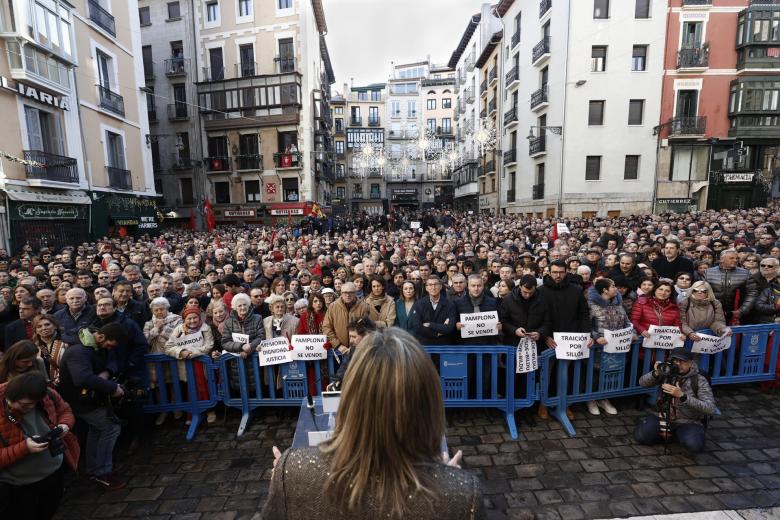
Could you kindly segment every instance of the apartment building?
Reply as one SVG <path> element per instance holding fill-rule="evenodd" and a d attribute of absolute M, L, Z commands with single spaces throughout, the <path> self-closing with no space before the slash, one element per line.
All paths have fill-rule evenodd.
<path fill-rule="evenodd" d="M 658 161 L 656 211 L 686 211 L 691 208 L 736 209 L 765 204 L 770 187 L 777 184 L 780 130 L 778 115 L 780 92 L 780 4 L 770 0 L 719 0 L 707 1 L 673 0 L 670 4 L 664 69 Z"/>
<path fill-rule="evenodd" d="M 3 245 L 15 252 L 27 243 L 35 249 L 47 244 L 56 247 L 113 234 L 121 235 L 154 232 L 157 227 L 150 149 L 147 145 L 146 97 L 137 86 L 143 85 L 140 35 L 132 29 L 138 26 L 137 1 L 113 2 L 106 0 L 10 0 L 0 4 L 0 49 L 6 58 L 0 61 L 0 108 L 6 120 L 0 131 L 3 152 L 22 161 L 0 160 L 0 192 L 5 200 L 0 236 Z"/>
<path fill-rule="evenodd" d="M 332 210 L 334 215 L 342 216 L 349 212 L 351 207 L 347 199 L 347 185 L 348 181 L 347 172 L 346 133 L 346 118 L 348 113 L 346 110 L 346 97 L 347 87 L 345 83 L 343 92 L 336 92 L 331 99 L 331 111 L 333 115 L 334 166 L 334 191 L 331 198 Z"/>
<path fill-rule="evenodd" d="M 139 0 L 138 8 L 142 47 L 142 58 L 147 101 L 147 111 L 150 130 L 149 145 L 151 150 L 155 187 L 158 194 L 158 208 L 163 216 L 165 226 L 189 226 L 191 213 L 195 215 L 197 229 L 203 229 L 203 201 L 206 196 L 206 180 L 201 153 L 201 136 L 199 112 L 196 105 L 197 56 L 198 36 L 194 20 L 193 2 L 189 0 Z"/>
<path fill-rule="evenodd" d="M 344 91 L 348 93 L 345 116 L 346 125 L 346 135 L 345 146 L 336 145 L 337 159 L 340 150 L 346 157 L 348 178 L 346 197 L 349 202 L 349 211 L 353 213 L 364 212 L 371 214 L 385 214 L 388 210 L 385 174 L 389 171 L 387 160 L 369 159 L 368 164 L 362 150 L 368 143 L 377 151 L 384 151 L 385 146 L 386 102 L 386 83 L 377 83 L 364 86 L 350 87 L 348 91 L 344 84 Z"/>
<path fill-rule="evenodd" d="M 482 32 L 481 49 L 475 63 L 475 67 L 479 72 L 479 95 L 481 102 L 479 117 L 481 127 L 495 129 L 496 135 L 500 136 L 501 129 L 499 115 L 502 111 L 502 97 L 503 89 L 500 81 L 502 73 L 501 60 L 503 33 L 495 19 L 487 13 L 483 13 L 487 30 Z M 480 212 L 498 214 L 501 197 L 500 177 L 498 172 L 501 167 L 498 146 L 491 146 L 482 150 L 478 163 L 479 207 Z"/>
<path fill-rule="evenodd" d="M 324 36 L 327 28 L 321 0 L 274 0 L 270 2 L 255 0 L 205 0 L 196 2 L 195 16 L 199 33 L 197 98 L 201 117 L 204 165 L 218 223 L 263 222 L 264 218 L 304 216 L 308 203 L 316 202 L 329 207 L 334 178 L 330 85 L 335 81 Z"/>

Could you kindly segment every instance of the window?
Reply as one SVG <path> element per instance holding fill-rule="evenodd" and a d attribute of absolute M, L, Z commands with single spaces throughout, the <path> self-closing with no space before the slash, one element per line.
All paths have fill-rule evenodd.
<path fill-rule="evenodd" d="M 213 23 L 217 23 L 219 20 L 219 3 L 216 1 L 210 1 L 206 3 L 206 13 L 207 21 Z"/>
<path fill-rule="evenodd" d="M 647 61 L 647 53 L 648 45 L 634 45 L 632 53 L 632 60 L 631 71 L 646 71 Z"/>
<path fill-rule="evenodd" d="M 708 160 L 710 155 L 709 146 L 673 146 L 672 151 L 672 166 L 670 172 L 669 180 L 676 181 L 703 180 L 707 179 Z"/>
<path fill-rule="evenodd" d="M 436 99 L 427 99 L 426 106 L 427 110 L 435 110 L 436 108 Z"/>
<path fill-rule="evenodd" d="M 336 195 L 338 199 L 344 199 L 346 195 L 345 194 L 345 188 L 343 187 L 337 187 L 336 190 Z"/>
<path fill-rule="evenodd" d="M 112 168 L 125 169 L 126 165 L 123 137 L 119 134 L 110 131 L 106 131 L 107 166 Z"/>
<path fill-rule="evenodd" d="M 278 40 L 279 54 L 279 73 L 293 72 L 295 69 L 295 58 L 293 38 L 282 38 Z"/>
<path fill-rule="evenodd" d="M 180 178 L 181 200 L 182 205 L 190 205 L 194 204 L 193 183 L 191 178 Z"/>
<path fill-rule="evenodd" d="M 339 132 L 343 132 L 344 131 L 344 127 L 343 118 L 336 118 L 335 117 L 334 122 L 335 131 Z"/>
<path fill-rule="evenodd" d="M 167 4 L 168 12 L 168 19 L 173 20 L 181 18 L 180 4 L 178 0 Z"/>
<path fill-rule="evenodd" d="M 434 118 L 430 119 L 427 119 L 427 122 L 426 122 L 428 130 L 435 132 L 436 128 L 436 119 Z"/>
<path fill-rule="evenodd" d="M 368 92 L 366 91 L 358 91 L 357 93 L 357 97 L 358 101 L 368 101 Z"/>
<path fill-rule="evenodd" d="M 592 46 L 591 72 L 603 72 L 606 70 L 607 48 L 606 46 Z"/>
<path fill-rule="evenodd" d="M 30 150 L 38 150 L 57 155 L 65 155 L 65 148 L 61 122 L 59 115 L 40 109 L 25 105 L 25 119 L 26 125 L 28 146 Z"/>
<path fill-rule="evenodd" d="M 631 99 L 629 103 L 628 125 L 643 125 L 643 120 L 644 100 L 639 100 Z"/>
<path fill-rule="evenodd" d="M 443 109 L 447 109 L 451 108 L 451 98 L 444 98 L 440 101 L 442 101 L 442 107 Z"/>
<path fill-rule="evenodd" d="M 277 0 L 278 2 L 278 9 L 291 9 L 293 6 L 293 0 Z"/>
<path fill-rule="evenodd" d="M 372 107 L 369 107 L 369 115 L 368 113 L 369 121 L 369 125 L 378 125 L 380 121 L 379 112 L 379 107 L 374 106 L 370 106 Z"/>
<path fill-rule="evenodd" d="M 335 141 L 335 150 L 336 154 L 344 155 L 345 151 L 345 142 L 343 141 Z"/>
<path fill-rule="evenodd" d="M 590 100 L 589 105 L 588 126 L 600 126 L 604 124 L 604 116 L 605 100 Z"/>
<path fill-rule="evenodd" d="M 60 16 L 56 12 L 49 9 L 40 4 L 35 3 L 34 12 L 34 20 L 36 41 L 45 48 L 50 49 L 57 53 L 63 53 L 69 55 L 72 53 L 71 42 L 71 29 L 69 20 Z M 67 15 L 66 11 L 62 11 L 66 17 Z"/>
<path fill-rule="evenodd" d="M 391 110 L 391 117 L 400 117 L 400 102 L 396 100 L 390 102 Z"/>
<path fill-rule="evenodd" d="M 256 202 L 261 202 L 260 193 L 260 184 L 259 180 L 249 180 L 244 183 L 245 197 L 246 203 Z"/>
<path fill-rule="evenodd" d="M 238 17 L 247 17 L 252 15 L 252 0 L 238 0 Z"/>
<path fill-rule="evenodd" d="M 207 146 L 209 157 L 214 158 L 214 157 L 221 158 L 227 158 L 228 152 L 228 148 L 227 137 L 223 136 L 217 136 L 213 137 L 209 137 Z"/>
<path fill-rule="evenodd" d="M 250 77 L 255 75 L 254 49 L 253 44 L 244 44 L 239 46 L 239 56 L 241 77 Z"/>
<path fill-rule="evenodd" d="M 370 186 L 370 198 L 373 199 L 380 199 L 381 197 L 381 193 L 380 184 L 372 183 Z"/>
<path fill-rule="evenodd" d="M 153 78 L 154 76 L 153 66 L 152 47 L 151 45 L 146 45 L 142 47 L 142 57 L 144 72 L 146 78 Z"/>
<path fill-rule="evenodd" d="M 184 166 L 189 166 L 190 158 L 189 140 L 189 136 L 188 132 L 181 132 L 176 134 L 176 147 L 177 151 L 178 163 Z"/>
<path fill-rule="evenodd" d="M 609 0 L 594 0 L 593 19 L 605 19 L 609 18 Z"/>
<path fill-rule="evenodd" d="M 585 176 L 586 180 L 590 180 L 595 181 L 600 180 L 601 156 L 586 156 L 586 169 Z"/>
<path fill-rule="evenodd" d="M 451 133 L 452 129 L 451 122 L 451 118 L 443 118 L 442 121 L 442 129 L 443 133 Z"/>
<path fill-rule="evenodd" d="M 282 179 L 282 186 L 284 198 L 284 201 L 289 202 L 295 202 L 299 201 L 298 181 L 297 177 L 295 178 L 286 178 Z"/>
<path fill-rule="evenodd" d="M 215 202 L 218 204 L 230 204 L 230 182 L 214 182 Z"/>
<path fill-rule="evenodd" d="M 338 115 L 343 115 L 343 107 L 336 107 L 334 112 Z"/>
<path fill-rule="evenodd" d="M 373 90 L 371 92 L 371 101 L 381 101 L 381 91 Z"/>
<path fill-rule="evenodd" d="M 145 26 L 151 25 L 150 11 L 150 7 L 145 7 L 138 8 L 140 25 Z"/>
<path fill-rule="evenodd" d="M 407 117 L 412 118 L 416 117 L 416 102 L 414 101 L 408 101 L 407 104 Z"/>
<path fill-rule="evenodd" d="M 650 0 L 636 0 L 635 7 L 635 19 L 646 19 L 650 17 Z"/>
<path fill-rule="evenodd" d="M 638 180 L 639 155 L 625 155 L 624 176 L 624 180 Z"/>

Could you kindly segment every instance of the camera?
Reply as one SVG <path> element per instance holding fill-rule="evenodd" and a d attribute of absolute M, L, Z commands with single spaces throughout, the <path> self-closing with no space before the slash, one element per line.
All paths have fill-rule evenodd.
<path fill-rule="evenodd" d="M 52 456 L 56 456 L 62 454 L 64 451 L 64 443 L 62 439 L 63 429 L 59 426 L 57 426 L 44 435 L 34 436 L 31 437 L 34 442 L 39 443 L 48 443 L 48 449 Z"/>
<path fill-rule="evenodd" d="M 668 362 L 661 362 L 656 365 L 656 369 L 657 369 L 661 377 L 665 379 L 676 378 L 679 374 L 678 368 L 675 364 Z"/>

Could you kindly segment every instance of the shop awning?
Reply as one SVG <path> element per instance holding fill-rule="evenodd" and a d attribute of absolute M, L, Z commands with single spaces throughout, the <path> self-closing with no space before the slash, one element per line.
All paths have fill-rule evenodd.
<path fill-rule="evenodd" d="M 86 192 L 79 190 L 51 190 L 18 186 L 6 186 L 5 192 L 10 200 L 25 202 L 50 203 L 67 204 L 91 204 L 91 200 L 89 196 Z"/>

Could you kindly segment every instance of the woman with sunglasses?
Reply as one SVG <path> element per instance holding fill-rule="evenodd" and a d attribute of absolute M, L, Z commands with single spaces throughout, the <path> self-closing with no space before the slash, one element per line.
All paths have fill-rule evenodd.
<path fill-rule="evenodd" d="M 290 291 L 288 291 L 283 294 L 281 301 L 285 304 L 285 311 L 286 313 L 294 316 L 295 312 L 294 311 L 294 307 L 295 303 L 298 298 L 296 294 Z M 271 305 L 269 302 L 269 308 Z"/>
<path fill-rule="evenodd" d="M 745 256 L 742 262 L 742 267 L 750 272 L 751 275 L 756 275 L 759 271 L 760 259 L 756 255 L 751 253 Z"/>
<path fill-rule="evenodd" d="M 679 272 L 675 277 L 675 283 L 674 288 L 677 294 L 677 301 L 678 305 L 688 297 L 690 293 L 691 286 L 693 282 L 693 278 L 690 272 Z"/>
<path fill-rule="evenodd" d="M 705 329 L 709 329 L 716 335 L 731 334 L 731 330 L 727 325 L 722 305 L 715 297 L 710 285 L 704 281 L 697 281 L 692 285 L 689 295 L 680 304 L 681 326 L 684 335 L 693 341 L 697 341 L 701 338 L 696 332 Z"/>

